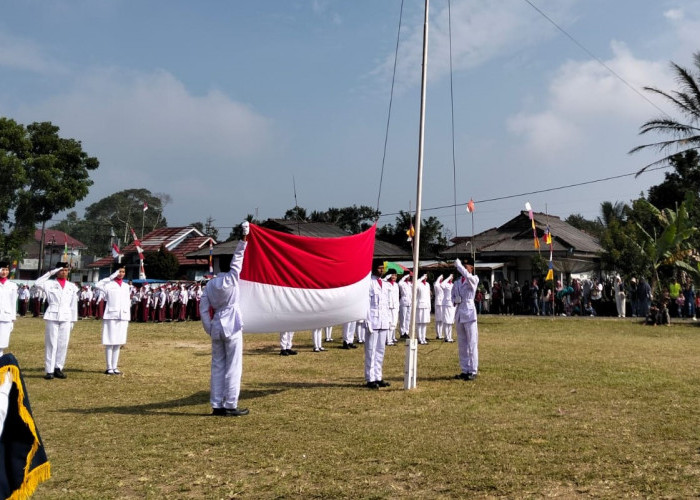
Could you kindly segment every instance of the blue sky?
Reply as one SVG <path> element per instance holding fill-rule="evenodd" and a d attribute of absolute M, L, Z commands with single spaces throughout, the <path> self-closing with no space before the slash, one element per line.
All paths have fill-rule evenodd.
<path fill-rule="evenodd" d="M 400 0 L 141 1 L 94 0 L 4 1 L 0 25 L 0 114 L 24 124 L 49 120 L 60 127 L 62 136 L 79 139 L 88 153 L 101 159 L 89 196 L 75 208 L 81 217 L 85 206 L 122 189 L 143 187 L 172 197 L 164 211 L 170 225 L 182 225 L 212 217 L 225 235 L 249 213 L 264 218 L 281 216 L 296 203 L 310 211 L 353 205 L 376 206 L 386 129 Z M 657 157 L 653 153 L 628 156 L 628 150 L 647 141 L 636 133 L 643 122 L 662 113 L 647 100 L 676 118 L 674 109 L 640 90 L 644 86 L 675 89 L 670 60 L 689 67 L 700 34 L 700 0 L 530 0 L 592 55 L 581 49 L 524 0 L 451 0 L 455 155 L 453 169 L 447 0 L 431 1 L 423 203 L 423 217 L 436 216 L 444 223 L 448 236 L 471 234 L 471 221 L 463 207 L 471 197 L 476 201 L 475 228 L 477 232 L 504 223 L 530 202 L 534 210 L 565 217 L 574 212 L 595 219 L 603 201 L 629 201 L 663 179 L 663 171 L 527 196 L 509 196 L 635 172 Z M 393 223 L 397 211 L 415 209 L 423 0 L 406 0 L 379 209 L 386 215 L 378 223 Z"/>

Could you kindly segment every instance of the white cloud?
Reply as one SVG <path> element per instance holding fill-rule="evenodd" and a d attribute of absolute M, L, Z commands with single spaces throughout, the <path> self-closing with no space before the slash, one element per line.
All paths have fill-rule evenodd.
<path fill-rule="evenodd" d="M 645 86 L 653 86 L 663 89 L 673 88 L 673 81 L 666 62 L 648 61 L 635 58 L 623 43 L 612 42 L 613 57 L 602 64 L 597 61 L 569 61 L 560 67 L 549 86 L 544 109 L 535 113 L 523 111 L 510 118 L 508 124 L 510 131 L 524 139 L 527 148 L 534 154 L 550 159 L 570 148 L 583 148 L 602 133 L 611 129 L 627 128 L 634 131 L 643 121 L 662 113 L 648 101 L 656 99 L 641 89 Z M 672 113 L 667 104 L 657 100 L 655 104 L 668 113 Z"/>
<path fill-rule="evenodd" d="M 0 33 L 0 67 L 4 67 L 41 74 L 64 74 L 68 71 L 63 64 L 56 61 L 47 56 L 41 46 L 31 41 Z"/>

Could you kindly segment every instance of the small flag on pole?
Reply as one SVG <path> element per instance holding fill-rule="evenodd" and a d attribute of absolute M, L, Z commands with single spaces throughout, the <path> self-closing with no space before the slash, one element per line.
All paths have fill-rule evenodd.
<path fill-rule="evenodd" d="M 209 274 L 213 274 L 213 242 L 210 238 L 209 243 Z"/>
<path fill-rule="evenodd" d="M 147 203 L 145 201 L 143 204 L 143 211 L 145 212 L 149 208 Z"/>
<path fill-rule="evenodd" d="M 62 260 L 62 262 L 68 262 L 68 244 L 67 235 L 64 235 L 64 250 Z"/>
<path fill-rule="evenodd" d="M 119 258 L 121 255 L 121 253 L 119 247 L 115 244 L 113 242 L 111 252 L 112 253 L 112 257 L 115 259 Z"/>
<path fill-rule="evenodd" d="M 415 236 L 415 229 L 413 223 L 411 223 L 410 228 L 406 231 L 407 237 L 407 241 L 412 241 Z"/>
<path fill-rule="evenodd" d="M 473 213 L 475 207 L 473 199 L 470 199 L 467 205 L 466 209 L 468 213 Z"/>

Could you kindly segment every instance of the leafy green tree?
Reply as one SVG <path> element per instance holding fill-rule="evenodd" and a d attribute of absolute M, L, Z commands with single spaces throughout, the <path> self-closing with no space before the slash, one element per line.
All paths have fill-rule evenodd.
<path fill-rule="evenodd" d="M 668 92 L 652 87 L 645 87 L 646 90 L 663 98 L 674 106 L 679 113 L 686 119 L 685 123 L 666 116 L 650 120 L 643 124 L 640 130 L 641 135 L 654 132 L 671 138 L 669 139 L 639 146 L 629 151 L 632 153 L 649 148 L 653 148 L 664 154 L 671 150 L 671 153 L 639 170 L 638 175 L 645 171 L 649 167 L 670 161 L 675 154 L 697 150 L 700 146 L 700 52 L 695 52 L 692 57 L 697 74 L 672 62 L 671 65 L 676 75 L 676 79 L 680 86 L 679 90 Z"/>
<path fill-rule="evenodd" d="M 580 214 L 570 214 L 565 220 L 566 223 L 599 239 L 601 239 L 606 228 L 601 224 L 599 220 L 593 220 L 595 221 L 588 220 Z"/>
<path fill-rule="evenodd" d="M 324 212 L 313 211 L 309 217 L 309 220 L 315 222 L 324 222 L 333 224 L 353 234 L 359 233 L 371 227 L 378 218 L 381 213 L 368 206 L 359 206 L 353 205 L 349 207 L 337 208 L 330 208 Z"/>
<path fill-rule="evenodd" d="M 651 234 L 638 225 L 642 237 L 637 243 L 650 262 L 653 274 L 652 289 L 659 285 L 659 268 L 662 266 L 677 267 L 698 275 L 700 269 L 697 264 L 700 260 L 700 255 L 692 243 L 692 237 L 699 231 L 690 218 L 689 213 L 692 208 L 693 202 L 692 194 L 688 193 L 686 197 L 677 210 L 667 209 L 659 210 L 649 203 L 648 209 L 657 216 L 662 229 L 659 234 L 655 233 Z"/>
<path fill-rule="evenodd" d="M 144 264 L 148 277 L 154 279 L 172 280 L 177 279 L 179 271 L 179 263 L 176 256 L 171 252 L 166 249 L 162 244 L 157 252 L 146 252 L 144 256 Z"/>
<path fill-rule="evenodd" d="M 287 210 L 283 218 L 286 220 L 302 221 L 306 221 L 308 220 L 307 216 L 307 212 L 305 208 L 296 206 L 291 209 Z"/>
<path fill-rule="evenodd" d="M 47 221 L 56 214 L 74 206 L 76 202 L 85 198 L 93 182 L 89 177 L 90 171 L 98 168 L 100 162 L 83 151 L 81 143 L 74 139 L 61 138 L 58 133 L 60 128 L 48 122 L 35 122 L 25 127 L 10 119 L 0 117 L 0 156 L 4 174 L 7 168 L 8 182 L 3 178 L 0 199 L 0 220 L 3 224 L 3 235 L 5 235 L 5 224 L 14 218 L 9 236 L 3 238 L 4 253 L 18 252 L 18 245 L 27 240 L 39 222 L 44 230 Z"/>
<path fill-rule="evenodd" d="M 630 220 L 624 221 L 613 219 L 606 227 L 601 238 L 600 243 L 604 250 L 601 256 L 602 267 L 626 277 L 650 277 L 650 261 L 637 242 L 640 238 L 640 231 L 636 223 Z"/>
<path fill-rule="evenodd" d="M 407 233 L 413 222 L 414 218 L 409 212 L 400 211 L 395 220 L 395 224 L 388 224 L 379 228 L 377 232 L 377 237 L 383 240 L 394 244 L 408 250 L 412 249 L 412 242 L 408 242 Z M 431 217 L 422 220 L 420 229 L 421 249 L 421 257 L 430 253 L 436 253 L 447 246 L 447 240 L 444 235 L 442 223 L 435 217 Z"/>

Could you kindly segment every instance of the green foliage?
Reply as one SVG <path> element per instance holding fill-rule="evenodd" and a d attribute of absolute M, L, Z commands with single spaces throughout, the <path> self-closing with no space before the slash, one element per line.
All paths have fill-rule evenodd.
<path fill-rule="evenodd" d="M 82 149 L 81 143 L 74 139 L 66 139 L 59 136 L 59 128 L 49 122 L 33 123 L 25 127 L 11 119 L 0 117 L 0 170 L 4 174 L 0 187 L 0 253 L 17 254 L 20 246 L 30 238 L 37 223 L 45 223 L 54 215 L 73 206 L 86 197 L 93 182 L 89 177 L 90 171 L 98 168 L 99 162 L 96 158 L 88 156 Z"/>
<path fill-rule="evenodd" d="M 639 146 L 633 149 L 632 153 L 648 148 L 652 148 L 664 153 L 670 150 L 675 151 L 655 162 L 642 168 L 637 175 L 643 172 L 650 166 L 668 162 L 678 153 L 684 153 L 697 150 L 700 146 L 700 52 L 695 52 L 692 57 L 697 74 L 672 62 L 671 65 L 676 75 L 676 80 L 680 86 L 679 90 L 668 92 L 652 87 L 644 87 L 647 91 L 661 97 L 674 106 L 679 113 L 686 118 L 687 124 L 665 116 L 650 120 L 643 124 L 639 134 L 656 133 L 670 137 L 670 139 Z"/>
<path fill-rule="evenodd" d="M 601 239 L 604 232 L 605 228 L 598 220 L 592 221 L 587 220 L 580 214 L 570 214 L 565 220 L 566 223 L 599 239 Z"/>
<path fill-rule="evenodd" d="M 407 232 L 413 223 L 414 217 L 408 212 L 401 211 L 396 218 L 395 224 L 388 224 L 379 228 L 377 232 L 377 238 L 394 244 L 408 250 L 412 249 L 412 243 L 407 240 Z M 420 231 L 421 251 L 421 257 L 425 257 L 426 252 L 434 254 L 445 248 L 448 243 L 444 235 L 442 223 L 435 217 L 431 217 L 422 220 Z"/>
<path fill-rule="evenodd" d="M 359 233 L 367 229 L 373 225 L 378 218 L 380 214 L 377 210 L 367 206 L 359 206 L 353 205 L 349 207 L 339 208 L 330 208 L 324 212 L 313 211 L 308 219 L 313 222 L 323 222 L 333 224 L 353 234 Z"/>
<path fill-rule="evenodd" d="M 162 244 L 158 252 L 146 252 L 144 256 L 144 264 L 148 278 L 156 279 L 171 280 L 178 279 L 179 265 L 177 258 L 174 254 L 166 249 Z"/>

